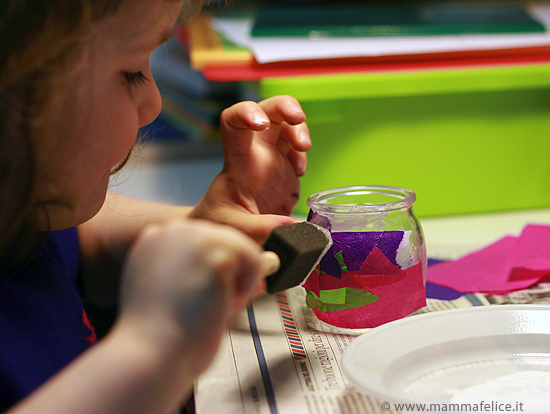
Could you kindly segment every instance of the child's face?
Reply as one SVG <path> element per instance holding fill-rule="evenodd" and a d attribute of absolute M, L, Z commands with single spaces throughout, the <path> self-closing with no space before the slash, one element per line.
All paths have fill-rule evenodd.
<path fill-rule="evenodd" d="M 138 134 L 138 129 L 153 121 L 161 110 L 161 98 L 150 71 L 149 60 L 151 52 L 170 35 L 183 1 L 151 0 L 128 0 L 115 15 L 100 23 L 86 52 L 82 70 L 77 74 L 75 85 L 75 117 L 72 121 L 71 133 L 67 134 L 66 129 L 60 126 L 59 139 L 37 143 L 40 198 L 44 200 L 56 200 L 47 206 L 52 231 L 80 224 L 95 215 L 104 202 L 111 171 L 130 151 Z"/>

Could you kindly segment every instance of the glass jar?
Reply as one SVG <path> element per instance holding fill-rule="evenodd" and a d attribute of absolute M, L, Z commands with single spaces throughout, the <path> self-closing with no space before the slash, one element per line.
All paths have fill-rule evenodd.
<path fill-rule="evenodd" d="M 425 278 L 427 265 L 425 244 L 421 227 L 413 212 L 412 206 L 416 199 L 415 192 L 404 188 L 383 186 L 353 186 L 322 191 L 310 196 L 307 202 L 310 209 L 308 220 L 329 230 L 334 244 L 302 286 L 306 289 L 306 301 L 320 321 L 338 329 L 359 332 L 404 317 L 426 305 Z"/>

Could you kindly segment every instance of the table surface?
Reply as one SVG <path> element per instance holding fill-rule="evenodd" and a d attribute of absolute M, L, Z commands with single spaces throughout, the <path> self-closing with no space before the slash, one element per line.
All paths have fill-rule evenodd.
<path fill-rule="evenodd" d="M 324 409 L 347 401 L 361 407 L 349 412 L 347 405 L 333 412 L 352 414 L 381 414 L 387 412 L 398 413 L 394 410 L 385 411 L 381 403 L 371 396 L 359 393 L 349 385 L 339 368 L 339 363 L 344 351 L 355 336 L 329 330 L 313 318 L 303 299 L 303 293 L 298 287 L 274 296 L 270 295 L 253 302 L 251 307 L 237 317 L 235 323 L 229 327 L 227 337 L 220 347 L 216 358 L 209 370 L 199 378 L 196 392 L 197 414 L 219 411 L 235 414 L 254 412 L 263 414 L 305 412 L 328 412 L 321 409 L 309 411 L 303 407 L 304 401 L 317 404 Z M 484 247 L 507 235 L 517 236 L 527 224 L 550 224 L 550 209 L 450 217 L 428 218 L 421 220 L 425 234 L 428 256 L 446 259 L 453 259 Z M 514 303 L 535 303 L 548 306 L 550 295 L 549 288 L 542 286 L 502 296 L 475 294 L 467 294 L 451 300 L 429 299 L 426 307 L 420 313 L 451 309 Z M 322 345 L 323 352 L 327 351 L 335 377 L 333 386 L 326 390 L 322 381 L 324 368 L 317 346 Z M 305 371 L 313 382 L 311 390 L 301 388 L 301 381 Z M 297 358 L 292 345 L 304 350 L 301 359 Z M 251 387 L 260 394 L 252 398 L 248 391 Z"/>
<path fill-rule="evenodd" d="M 111 188 L 114 191 L 145 199 L 170 203 L 191 205 L 196 203 L 223 166 L 223 157 L 209 157 L 207 158 L 150 162 L 137 158 L 132 160 L 122 173 L 113 177 Z M 422 218 L 420 220 L 424 233 L 429 258 L 451 259 L 459 257 L 488 245 L 506 235 L 519 235 L 526 224 L 550 224 L 550 208 L 546 209 L 444 217 Z M 192 402 L 187 407 L 189 413 L 194 413 L 194 406 Z"/>

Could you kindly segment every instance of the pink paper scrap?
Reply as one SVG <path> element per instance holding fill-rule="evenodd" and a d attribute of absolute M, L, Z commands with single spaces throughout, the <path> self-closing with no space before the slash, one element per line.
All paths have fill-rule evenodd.
<path fill-rule="evenodd" d="M 550 278 L 550 226 L 529 224 L 523 230 L 519 237 L 506 236 L 494 243 L 480 250 L 465 256 L 457 260 L 442 262 L 428 267 L 427 274 L 427 281 L 436 284 L 448 287 L 461 292 L 473 293 L 503 294 L 527 288 L 542 282 Z"/>

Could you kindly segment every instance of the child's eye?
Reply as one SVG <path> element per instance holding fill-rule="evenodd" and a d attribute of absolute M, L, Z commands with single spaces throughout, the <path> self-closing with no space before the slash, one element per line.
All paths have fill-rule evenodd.
<path fill-rule="evenodd" d="M 148 81 L 148 78 L 140 71 L 136 72 L 124 72 L 124 75 L 126 80 L 129 84 L 136 85 L 142 84 Z"/>

